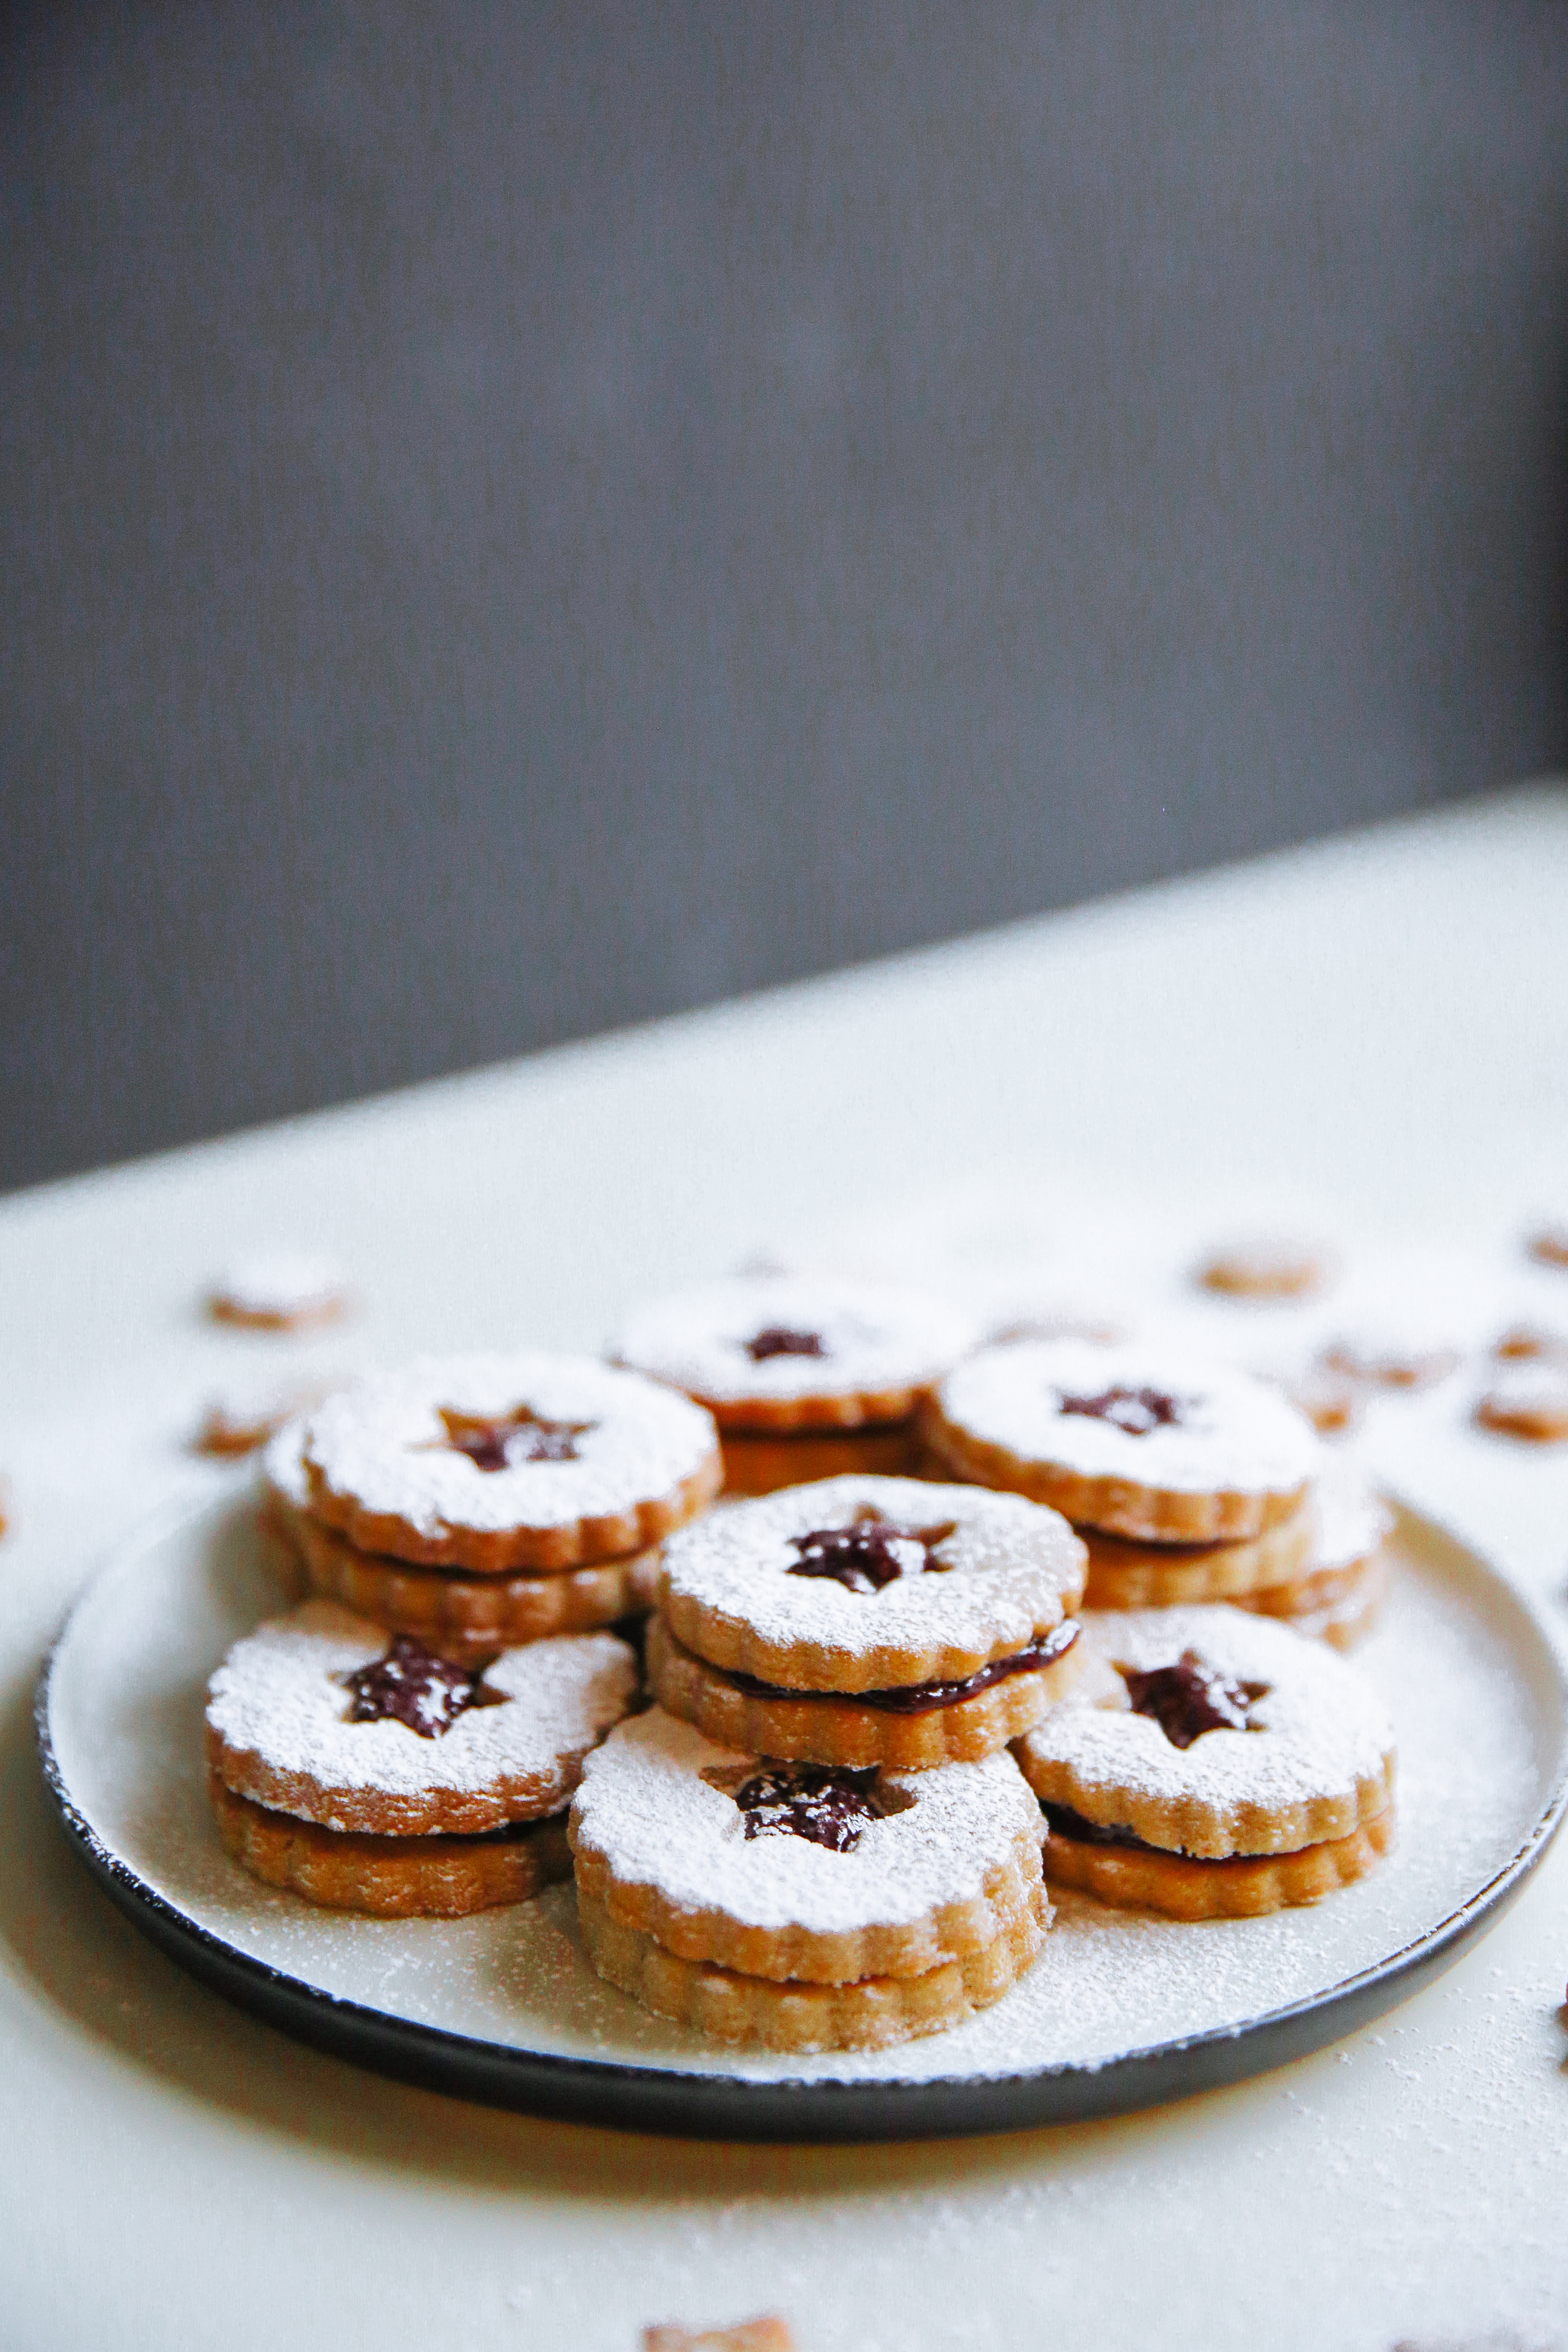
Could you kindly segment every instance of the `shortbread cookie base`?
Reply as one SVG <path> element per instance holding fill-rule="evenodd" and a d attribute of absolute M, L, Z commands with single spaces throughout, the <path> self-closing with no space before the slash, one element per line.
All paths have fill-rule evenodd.
<path fill-rule="evenodd" d="M 334 1831 L 270 1810 L 233 1792 L 215 1771 L 209 1773 L 208 1790 L 226 1851 L 255 1877 L 323 1907 L 387 1917 L 457 1917 L 527 1899 L 571 1875 L 571 1854 L 562 1814 L 539 1822 L 514 1838 L 376 1836 Z"/>
<path fill-rule="evenodd" d="M 994 1752 L 1034 1727 L 1071 1692 L 1085 1664 L 1080 1642 L 1052 1664 L 1005 1678 L 973 1696 L 916 1715 L 889 1714 L 857 1703 L 852 1696 L 815 1693 L 774 1696 L 749 1693 L 684 1647 L 658 1615 L 649 1622 L 646 1668 L 650 1686 L 668 1713 L 694 1725 L 717 1744 L 755 1755 L 846 1766 L 884 1765 L 920 1771 L 954 1761 L 974 1761 Z"/>
<path fill-rule="evenodd" d="M 1030 1910 L 1005 1928 L 991 1945 L 916 1977 L 873 1978 L 842 1985 L 776 1983 L 671 1954 L 643 1932 L 615 1920 L 603 1906 L 579 1890 L 578 1908 L 585 1946 L 598 1973 L 649 2010 L 732 2044 L 795 2053 L 885 2046 L 941 2030 L 1002 1998 L 1037 1958 L 1052 1912 L 1041 1887 Z"/>
<path fill-rule="evenodd" d="M 1048 1833 L 1043 1863 L 1047 1884 L 1081 1892 L 1114 1907 L 1152 1909 L 1184 1920 L 1259 1916 L 1287 1907 L 1310 1905 L 1366 1875 L 1394 1842 L 1394 1814 L 1392 1804 L 1346 1835 L 1282 1854 L 1211 1859 L 1103 1845 Z"/>
<path fill-rule="evenodd" d="M 729 1430 L 721 1432 L 725 1492 L 732 1496 L 761 1496 L 789 1487 L 845 1475 L 912 1475 L 919 1445 L 912 1417 L 891 1428 L 868 1428 L 845 1433 L 768 1435 Z"/>
<path fill-rule="evenodd" d="M 588 1517 L 560 1525 L 484 1530 L 448 1526 L 433 1532 L 420 1530 L 407 1518 L 370 1509 L 350 1495 L 333 1493 L 314 1464 L 306 1465 L 311 1484 L 311 1515 L 340 1532 L 359 1551 L 390 1556 L 417 1566 L 458 1568 L 477 1575 L 559 1571 L 625 1559 L 655 1546 L 705 1509 L 720 1494 L 724 1475 L 717 1445 L 710 1458 L 665 1494 L 643 1499 L 621 1511 Z"/>
<path fill-rule="evenodd" d="M 612 1921 L 651 1937 L 663 1950 L 685 1960 L 712 1964 L 764 1980 L 833 1985 L 875 1977 L 914 1978 L 990 1948 L 998 1936 L 1037 1909 L 1040 1879 L 1040 1844 L 1033 1831 L 1019 1832 L 1012 1855 L 987 1869 L 980 1895 L 938 1904 L 921 1918 L 909 1923 L 878 1923 L 829 1934 L 796 1924 L 772 1929 L 747 1923 L 713 1906 L 698 1910 L 676 1905 L 657 1886 L 617 1878 L 607 1858 L 578 1836 L 574 1822 L 571 1831 L 579 1897 L 596 1904 Z"/>
<path fill-rule="evenodd" d="M 1340 1598 L 1290 1613 L 1284 1622 L 1307 1637 L 1323 1642 L 1342 1654 L 1354 1649 L 1377 1626 L 1387 1593 L 1390 1573 L 1385 1559 L 1375 1558 L 1363 1564 L 1355 1580 Z M 1244 1599 L 1237 1604 L 1245 1607 L 1253 1605 Z"/>
<path fill-rule="evenodd" d="M 1098 1609 L 1156 1607 L 1233 1599 L 1300 1577 L 1310 1564 L 1317 1537 L 1317 1516 L 1310 1496 L 1289 1517 L 1251 1539 L 1186 1549 L 1084 1530 L 1089 1563 L 1083 1605 Z"/>
<path fill-rule="evenodd" d="M 1082 1475 L 1060 1465 L 1026 1458 L 956 1429 L 943 1418 L 939 1402 L 932 1401 L 922 1410 L 921 1431 L 928 1452 L 953 1475 L 996 1489 L 1016 1492 L 1057 1509 L 1082 1532 L 1089 1529 L 1173 1544 L 1211 1545 L 1253 1538 L 1287 1521 L 1300 1509 L 1310 1491 L 1310 1478 L 1279 1491 L 1257 1493 L 1225 1489 L 1196 1493 L 1142 1485 L 1116 1477 Z"/>
<path fill-rule="evenodd" d="M 652 1608 L 657 1593 L 659 1549 L 604 1566 L 531 1576 L 470 1578 L 450 1570 L 412 1568 L 396 1560 L 361 1553 L 333 1532 L 303 1517 L 295 1526 L 308 1591 L 344 1605 L 391 1631 L 415 1635 L 441 1655 L 466 1664 L 502 1649 L 563 1633 L 595 1631 Z"/>

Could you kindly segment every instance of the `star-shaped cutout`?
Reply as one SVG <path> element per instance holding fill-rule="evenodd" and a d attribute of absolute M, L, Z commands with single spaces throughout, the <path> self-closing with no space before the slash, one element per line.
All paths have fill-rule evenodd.
<path fill-rule="evenodd" d="M 447 1447 L 466 1454 L 479 1470 L 492 1473 L 536 1463 L 561 1463 L 578 1459 L 576 1440 L 597 1425 L 592 1422 L 575 1423 L 548 1419 L 523 1404 L 504 1416 L 484 1416 L 440 1407 L 438 1415 L 447 1429 Z"/>

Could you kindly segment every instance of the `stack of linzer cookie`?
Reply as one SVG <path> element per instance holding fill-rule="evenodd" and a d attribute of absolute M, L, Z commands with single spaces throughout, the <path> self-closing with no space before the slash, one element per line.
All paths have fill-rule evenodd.
<path fill-rule="evenodd" d="M 1114 1679 L 1096 1710 L 1068 1709 L 1020 1741 L 1017 1755 L 1047 1814 L 1047 1875 L 1113 1902 L 1142 1904 L 1186 1916 L 1252 1913 L 1311 1900 L 1367 1871 L 1392 1839 L 1393 1746 L 1379 1707 L 1353 1672 L 1303 1633 L 1345 1647 L 1366 1627 L 1381 1596 L 1388 1514 L 1354 1474 L 1330 1467 L 1306 1419 L 1264 1381 L 1153 1349 L 1063 1340 L 984 1350 L 955 1369 L 926 1405 L 923 1425 L 931 1459 L 947 1472 L 1049 1503 L 1072 1521 L 1088 1547 L 1086 1638 Z M 1270 1734 L 1268 1738 L 1208 1740 L 1217 1731 Z"/>
<path fill-rule="evenodd" d="M 1004 1995 L 1040 1954 L 1052 1883 L 1192 1917 L 1309 1902 L 1371 1867 L 1391 1830 L 1392 1735 L 1375 1700 L 1346 1663 L 1291 1627 L 1344 1597 L 1322 1583 L 1380 1532 L 1372 1505 L 1320 1494 L 1317 1439 L 1274 1391 L 1239 1376 L 1074 1342 L 973 1350 L 975 1335 L 946 1307 L 864 1285 L 772 1280 L 724 1285 L 645 1310 L 619 1334 L 616 1368 L 541 1356 L 426 1364 L 334 1397 L 282 1434 L 268 1454 L 267 1523 L 313 1599 L 239 1643 L 214 1680 L 208 1718 L 214 1803 L 229 1849 L 261 1878 L 343 1908 L 450 1913 L 521 1898 L 568 1869 L 565 1802 L 584 1943 L 602 1976 L 661 2014 L 734 2042 L 789 2051 L 880 2044 L 944 2027 Z M 624 1619 L 658 1602 L 646 1639 L 647 1706 Z M 714 1414 L 741 1496 L 707 1510 L 720 1476 Z M 926 1475 L 893 1475 L 921 1443 Z"/>
<path fill-rule="evenodd" d="M 570 1871 L 563 1816 L 585 1754 L 636 1699 L 640 1673 L 635 1649 L 607 1627 L 647 1609 L 658 1541 L 711 1500 L 721 1477 L 714 1427 L 701 1409 L 649 1381 L 589 1360 L 531 1355 L 433 1361 L 341 1392 L 279 1434 L 267 1454 L 264 1521 L 296 1581 L 316 1597 L 237 1643 L 214 1681 L 207 1717 L 211 1793 L 226 1845 L 255 1874 L 331 1906 L 384 1913 L 453 1915 L 525 1896 Z"/>

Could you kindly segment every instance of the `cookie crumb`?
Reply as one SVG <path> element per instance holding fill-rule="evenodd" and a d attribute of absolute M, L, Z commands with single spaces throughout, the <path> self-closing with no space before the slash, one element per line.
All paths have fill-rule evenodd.
<path fill-rule="evenodd" d="M 195 1451 L 224 1458 L 236 1458 L 256 1451 L 268 1443 L 286 1423 L 321 1402 L 329 1390 L 321 1382 L 309 1385 L 231 1386 L 212 1396 L 191 1444 Z"/>
<path fill-rule="evenodd" d="M 1406 1345 L 1394 1339 L 1359 1338 L 1342 1338 L 1325 1349 L 1320 1360 L 1326 1369 L 1364 1385 L 1415 1392 L 1437 1385 L 1456 1370 L 1460 1360 L 1458 1349 L 1440 1346 Z"/>
<path fill-rule="evenodd" d="M 786 2320 L 774 2313 L 729 2326 L 708 2329 L 693 2329 L 678 2323 L 654 2324 L 643 2330 L 643 2352 L 795 2352 L 795 2336 Z"/>
<path fill-rule="evenodd" d="M 1539 1263 L 1568 1269 L 1568 1210 L 1550 1215 L 1527 1236 L 1525 1246 L 1529 1255 Z"/>
<path fill-rule="evenodd" d="M 1495 1341 L 1492 1353 L 1499 1360 L 1562 1360 L 1568 1362 L 1568 1334 L 1538 1325 L 1521 1321 L 1510 1326 Z"/>

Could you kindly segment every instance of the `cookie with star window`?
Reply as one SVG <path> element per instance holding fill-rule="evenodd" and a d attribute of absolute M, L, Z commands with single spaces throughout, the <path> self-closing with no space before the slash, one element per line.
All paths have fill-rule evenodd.
<path fill-rule="evenodd" d="M 1342 1657 L 1277 1620 L 1220 1605 L 1088 1616 L 1084 1639 L 1121 1682 L 1120 1704 L 1063 1707 L 1020 1740 L 1013 1752 L 1046 1812 L 1046 1877 L 1116 1905 L 1146 1906 L 1182 1916 L 1245 1916 L 1311 1901 L 1366 1874 L 1393 1840 L 1395 1753 L 1393 1730 L 1374 1691 Z"/>
<path fill-rule="evenodd" d="M 713 1422 L 702 1408 L 655 1381 L 587 1359 L 538 1352 L 429 1360 L 339 1392 L 307 1418 L 300 1445 L 309 1516 L 366 1554 L 482 1575 L 567 1570 L 642 1553 L 705 1507 L 720 1488 L 721 1469 Z"/>
<path fill-rule="evenodd" d="M 720 1745 L 657 1708 L 623 1725 L 587 1759 L 570 1820 L 582 1933 L 598 1972 L 647 2007 L 725 2041 L 784 2051 L 874 2046 L 938 2030 L 1002 1996 L 1037 1956 L 1050 1915 L 1038 1865 L 1042 1826 L 1037 1804 L 1006 1754 L 917 1774 L 784 1762 Z"/>
<path fill-rule="evenodd" d="M 261 1625 L 234 1645 L 208 1685 L 205 1749 L 214 1805 L 226 1846 L 256 1874 L 329 1906 L 388 1913 L 482 1908 L 561 1857 L 559 1839 L 531 1835 L 532 1825 L 556 1823 L 579 1780 L 584 1758 L 633 1704 L 639 1675 L 630 1645 L 608 1633 L 561 1637 L 500 1652 L 483 1664 L 464 1664 L 319 1600 Z"/>
<path fill-rule="evenodd" d="M 1246 1373 L 1163 1348 L 1063 1340 L 986 1349 L 951 1372 L 926 1407 L 921 1424 L 930 1452 L 956 1475 L 1023 1494 L 1059 1510 L 1076 1525 L 1103 1533 L 1171 1544 L 1213 1544 L 1255 1538 L 1298 1512 L 1323 1458 L 1316 1431 L 1277 1390 Z"/>
<path fill-rule="evenodd" d="M 1083 1582 L 1083 1547 L 1057 1514 L 1020 1498 L 968 1487 L 871 1476 L 840 1478 L 729 1506 L 672 1538 L 664 1549 L 658 1614 L 648 1629 L 647 1664 L 651 1685 L 666 1708 L 729 1745 L 806 1762 L 920 1769 L 988 1754 L 1036 1721 L 1077 1682 L 1076 1615 Z"/>

